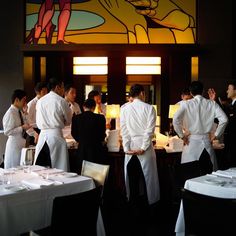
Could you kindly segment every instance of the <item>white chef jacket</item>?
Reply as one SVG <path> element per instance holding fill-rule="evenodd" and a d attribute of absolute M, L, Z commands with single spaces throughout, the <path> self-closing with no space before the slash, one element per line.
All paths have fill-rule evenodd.
<path fill-rule="evenodd" d="M 123 144 L 124 152 L 131 150 L 143 149 L 145 151 L 143 155 L 138 155 L 139 160 L 142 168 L 146 184 L 147 189 L 147 193 L 149 204 L 157 202 L 160 198 L 159 183 L 157 168 L 156 163 L 156 156 L 153 147 L 152 143 L 152 139 L 154 132 L 156 121 L 156 113 L 154 107 L 146 103 L 145 103 L 138 99 L 134 99 L 132 103 L 127 104 L 121 108 L 121 115 L 120 119 L 121 129 L 121 133 Z M 127 172 L 127 164 L 131 159 L 132 155 L 125 154 L 125 177 L 126 191 L 129 199 L 129 182 Z"/>
<path fill-rule="evenodd" d="M 6 145 L 4 163 L 4 167 L 5 169 L 18 166 L 20 165 L 21 149 L 25 147 L 26 140 L 22 137 L 23 128 L 22 127 L 21 120 L 19 114 L 19 109 L 13 105 L 12 104 L 5 114 L 3 118 L 3 124 L 4 134 L 8 136 L 8 139 Z"/>
<path fill-rule="evenodd" d="M 28 101 L 27 108 L 27 119 L 29 124 L 33 126 L 31 127 L 37 128 L 36 121 L 36 105 L 39 99 L 38 100 L 37 96 L 34 98 L 29 102 Z"/>
<path fill-rule="evenodd" d="M 190 133 L 189 140 L 189 144 L 184 146 L 181 159 L 181 163 L 185 163 L 193 161 L 199 160 L 201 154 L 204 149 L 209 153 L 213 166 L 214 171 L 217 167 L 216 160 L 214 151 L 211 144 L 209 136 L 214 126 L 214 119 L 216 118 L 220 121 L 214 133 L 216 137 L 220 137 L 223 133 L 227 123 L 227 116 L 217 103 L 214 101 L 207 99 L 200 95 L 196 95 L 195 97 L 189 100 L 182 102 L 180 107 L 178 111 L 174 114 L 173 122 L 174 128 L 179 137 L 184 137 L 183 130 L 186 129 Z M 185 127 L 183 127 L 183 122 L 184 124 Z"/>
<path fill-rule="evenodd" d="M 66 171 L 70 170 L 69 169 L 68 163 L 68 153 L 67 146 L 62 134 L 62 130 L 65 125 L 69 125 L 71 121 L 72 114 L 67 102 L 62 97 L 52 91 L 38 100 L 36 107 L 36 122 L 39 129 L 41 130 L 36 148 L 35 155 L 35 163 L 39 154 L 43 146 L 46 142 L 49 147 L 51 159 L 52 167 L 62 169 Z"/>
<path fill-rule="evenodd" d="M 79 104 L 75 102 L 74 103 L 68 102 L 68 105 L 70 108 L 73 116 L 74 114 L 76 115 L 81 113 L 81 110 Z M 62 131 L 63 132 L 63 136 L 64 138 L 73 139 L 73 138 L 71 134 L 71 125 L 68 125 L 64 127 Z"/>

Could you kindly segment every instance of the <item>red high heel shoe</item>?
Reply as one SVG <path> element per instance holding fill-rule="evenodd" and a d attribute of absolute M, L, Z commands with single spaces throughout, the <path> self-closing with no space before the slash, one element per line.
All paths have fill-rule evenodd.
<path fill-rule="evenodd" d="M 35 32 L 35 28 L 32 28 L 30 31 L 30 32 L 26 38 L 25 41 L 26 44 L 30 44 L 33 40 Z"/>
<path fill-rule="evenodd" d="M 56 25 L 52 24 L 50 28 L 48 38 L 46 35 L 46 44 L 51 44 L 53 33 L 55 31 L 56 27 Z"/>
<path fill-rule="evenodd" d="M 26 38 L 25 42 L 27 43 L 25 44 L 32 44 L 30 43 L 37 44 L 38 44 L 39 38 L 35 38 L 35 28 L 32 28 L 29 34 Z"/>

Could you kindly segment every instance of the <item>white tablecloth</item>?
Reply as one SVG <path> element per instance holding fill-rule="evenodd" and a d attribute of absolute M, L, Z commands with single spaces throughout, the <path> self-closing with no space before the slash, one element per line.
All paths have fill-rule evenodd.
<path fill-rule="evenodd" d="M 82 176 L 76 176 L 78 177 L 65 178 L 61 177 L 63 184 L 59 182 L 54 185 L 36 189 L 29 189 L 27 190 L 14 192 L 6 189 L 6 185 L 0 184 L 0 236 L 15 236 L 21 233 L 28 232 L 31 230 L 37 230 L 49 226 L 51 222 L 51 218 L 53 201 L 54 197 L 73 194 L 93 189 L 95 186 L 93 180 L 90 178 Z M 17 182 L 38 177 L 33 173 L 26 173 L 22 170 L 17 170 L 15 173 L 11 174 L 11 184 L 7 186 L 17 186 Z M 101 213 L 99 214 L 98 225 L 97 223 L 98 235 L 104 236 L 105 234 Z M 0 174 L 7 170 L 0 169 Z"/>
<path fill-rule="evenodd" d="M 230 178 L 218 177 L 214 175 L 207 175 L 203 176 L 187 180 L 185 183 L 184 188 L 193 192 L 215 197 L 223 198 L 236 199 L 236 179 L 234 178 Z M 185 225 L 184 218 L 182 202 L 181 201 L 179 213 L 176 224 L 175 228 L 176 236 L 184 236 L 185 229 Z"/>

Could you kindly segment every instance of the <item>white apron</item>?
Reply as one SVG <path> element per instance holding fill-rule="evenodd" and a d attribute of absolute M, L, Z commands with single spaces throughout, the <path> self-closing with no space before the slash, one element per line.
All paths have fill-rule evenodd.
<path fill-rule="evenodd" d="M 185 163 L 199 160 L 200 157 L 204 149 L 204 147 L 210 156 L 211 161 L 213 165 L 213 169 L 214 171 L 217 170 L 217 163 L 215 153 L 209 138 L 209 135 L 207 134 L 203 134 L 205 135 L 190 135 L 189 138 L 189 143 L 188 145 L 184 145 L 181 159 L 181 163 Z"/>
<path fill-rule="evenodd" d="M 39 154 L 45 143 L 46 142 L 49 148 L 50 152 L 52 168 L 56 168 L 61 169 L 65 171 L 69 171 L 69 158 L 67 146 L 65 139 L 62 136 L 62 131 L 59 129 L 44 129 L 46 130 L 41 130 L 35 152 L 35 159 L 34 163 L 35 163 Z"/>
<path fill-rule="evenodd" d="M 145 151 L 144 155 L 139 155 L 137 156 L 140 162 L 143 172 L 145 180 L 147 191 L 147 195 L 149 204 L 152 204 L 158 201 L 160 198 L 159 180 L 158 175 L 156 161 L 156 157 L 155 152 L 152 145 Z M 128 199 L 129 199 L 130 194 L 129 185 L 129 181 L 127 171 L 127 165 L 128 163 L 131 159 L 132 155 L 127 155 L 126 153 L 125 158 L 124 169 L 125 179 L 126 191 Z M 134 150 L 141 146 L 142 142 L 142 137 L 140 138 L 134 137 L 136 138 L 132 138 L 131 145 L 131 150 Z"/>
<path fill-rule="evenodd" d="M 5 154 L 4 161 L 4 168 L 6 169 L 18 166 L 20 165 L 21 151 L 25 146 L 26 140 L 23 138 L 21 133 L 17 133 L 19 134 L 11 135 L 9 136 L 7 141 L 6 144 Z"/>

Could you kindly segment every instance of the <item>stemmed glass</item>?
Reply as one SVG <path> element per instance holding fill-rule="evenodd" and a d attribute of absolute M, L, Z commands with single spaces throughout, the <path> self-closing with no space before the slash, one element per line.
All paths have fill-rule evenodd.
<path fill-rule="evenodd" d="M 23 163 L 23 164 L 25 168 L 23 169 L 27 170 L 24 172 L 30 173 L 31 169 L 32 168 L 30 168 L 33 163 L 31 162 L 33 162 L 33 158 L 31 154 L 30 156 L 30 153 L 26 155 L 24 160 Z"/>

